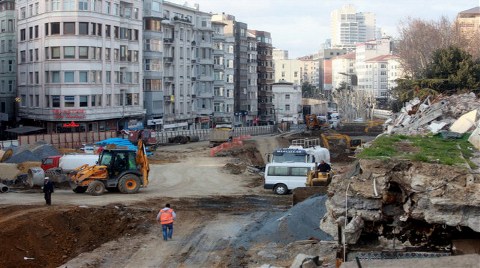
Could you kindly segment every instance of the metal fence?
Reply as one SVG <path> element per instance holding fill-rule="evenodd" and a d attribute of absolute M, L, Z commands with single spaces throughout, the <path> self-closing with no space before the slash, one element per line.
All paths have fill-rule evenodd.
<path fill-rule="evenodd" d="M 169 131 L 155 132 L 156 139 L 158 143 L 169 143 L 169 138 L 173 138 L 178 136 L 197 137 L 199 141 L 208 141 L 210 135 L 211 129 L 200 129 L 196 130 L 191 130 Z M 236 127 L 233 132 L 235 137 L 239 136 L 248 135 L 262 135 L 274 133 L 275 129 L 276 128 L 272 125 L 268 126 L 263 126 L 241 127 Z"/>
<path fill-rule="evenodd" d="M 26 135 L 18 137 L 18 144 L 20 145 L 33 144 L 39 141 L 45 142 L 50 144 L 59 148 L 80 148 L 84 144 L 91 144 L 108 138 L 117 137 L 116 131 L 105 131 L 101 132 L 86 132 L 64 133 L 39 134 L 33 135 Z"/>
<path fill-rule="evenodd" d="M 15 147 L 19 145 L 18 142 L 18 140 L 3 140 L 5 141 L 0 141 L 0 149 L 4 149 L 8 147 Z"/>

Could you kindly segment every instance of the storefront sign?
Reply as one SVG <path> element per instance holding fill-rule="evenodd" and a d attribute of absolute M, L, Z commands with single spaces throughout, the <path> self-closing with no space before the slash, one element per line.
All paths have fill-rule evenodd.
<path fill-rule="evenodd" d="M 56 119 L 82 119 L 86 118 L 86 115 L 85 110 L 81 109 L 77 109 L 65 110 L 55 109 L 57 110 L 53 110 L 55 120 Z"/>
<path fill-rule="evenodd" d="M 65 123 L 64 122 L 63 127 L 67 127 L 67 128 L 71 127 L 71 128 L 75 127 L 79 127 L 80 125 L 76 123 L 73 121 L 69 123 Z"/>

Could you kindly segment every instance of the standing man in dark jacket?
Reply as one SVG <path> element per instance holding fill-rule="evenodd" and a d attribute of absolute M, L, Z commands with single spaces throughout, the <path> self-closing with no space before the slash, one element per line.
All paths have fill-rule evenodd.
<path fill-rule="evenodd" d="M 49 177 L 45 177 L 44 182 L 43 190 L 44 194 L 44 199 L 45 197 L 46 203 L 47 205 L 51 205 L 51 195 L 54 191 L 54 187 L 53 183 L 49 180 Z"/>

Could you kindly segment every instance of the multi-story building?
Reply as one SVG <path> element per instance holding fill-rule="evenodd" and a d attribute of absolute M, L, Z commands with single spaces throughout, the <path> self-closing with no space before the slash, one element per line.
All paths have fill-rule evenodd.
<path fill-rule="evenodd" d="M 466 37 L 470 39 L 477 35 L 477 37 L 480 33 L 480 5 L 479 7 L 475 7 L 458 13 L 456 20 L 457 24 L 461 31 Z"/>
<path fill-rule="evenodd" d="M 274 116 L 274 120 L 277 122 L 282 122 L 286 121 L 291 122 L 297 124 L 298 121 L 302 119 L 302 91 L 300 86 L 282 80 L 276 83 L 272 83 L 273 104 L 275 113 Z"/>
<path fill-rule="evenodd" d="M 248 126 L 254 125 L 258 125 L 259 121 L 258 114 L 258 100 L 257 102 L 258 94 L 258 76 L 257 71 L 258 67 L 257 62 L 258 55 L 257 50 L 257 43 L 256 36 L 248 32 L 247 34 L 248 36 L 247 40 L 248 44 L 247 49 L 247 58 L 248 56 L 247 64 L 248 68 L 247 75 L 247 95 L 248 100 L 247 113 L 245 121 Z"/>
<path fill-rule="evenodd" d="M 346 54 L 335 57 L 332 60 L 332 83 L 333 89 L 337 89 L 344 83 L 349 86 L 353 86 L 352 83 L 352 76 L 354 76 L 356 72 L 355 67 L 355 52 L 351 52 Z"/>
<path fill-rule="evenodd" d="M 247 33 L 247 24 L 236 20 L 234 16 L 222 13 L 213 15 L 211 20 L 222 22 L 226 25 L 224 30 L 226 38 L 233 37 L 235 46 L 234 47 L 234 119 L 236 125 L 245 125 L 253 123 L 257 116 L 258 111 L 256 108 L 257 97 L 256 93 L 249 89 L 253 87 L 254 80 L 250 80 L 250 88 L 249 85 L 249 66 L 257 64 L 254 62 L 249 62 L 249 55 L 252 55 L 253 51 L 253 46 L 251 46 L 249 51 L 249 39 Z"/>
<path fill-rule="evenodd" d="M 208 127 L 210 119 L 214 110 L 214 63 L 212 39 L 213 31 L 211 24 L 211 14 L 199 11 L 199 6 L 189 7 L 185 5 L 180 5 L 164 1 L 163 6 L 164 19 L 162 22 L 164 38 L 164 119 L 164 129 L 174 129 Z"/>
<path fill-rule="evenodd" d="M 346 54 L 348 50 L 340 48 L 325 48 L 318 51 L 318 53 L 313 55 L 313 60 L 318 61 L 318 68 L 319 72 L 318 87 L 326 96 L 329 96 L 332 89 L 332 63 L 331 59 L 337 56 Z"/>
<path fill-rule="evenodd" d="M 148 127 L 154 127 L 159 130 L 163 124 L 164 103 L 163 84 L 163 34 L 161 24 L 163 19 L 163 6 L 161 0 L 145 0 L 143 3 L 143 53 L 143 81 L 144 103 L 144 107 L 146 111 L 146 119 Z"/>
<path fill-rule="evenodd" d="M 260 124 L 268 124 L 274 121 L 274 112 L 272 102 L 272 85 L 274 81 L 273 69 L 272 50 L 273 50 L 271 36 L 269 32 L 253 30 L 248 30 L 256 37 L 257 43 L 257 49 L 258 57 L 257 55 L 258 91 L 258 115 Z"/>
<path fill-rule="evenodd" d="M 274 79 L 275 83 L 282 81 L 286 81 L 287 82 L 292 83 L 297 86 L 302 85 L 303 79 L 303 61 L 296 59 L 283 59 L 275 60 L 274 58 Z"/>
<path fill-rule="evenodd" d="M 29 122 L 45 127 L 48 132 L 57 131 L 91 131 L 127 128 L 142 122 L 145 112 L 143 108 L 142 74 L 142 9 L 143 1 L 99 1 L 77 0 L 34 1 L 20 0 L 16 3 L 17 18 L 18 92 L 20 99 L 19 116 Z M 78 125 L 75 129 L 64 127 Z M 64 124 L 75 120 L 76 124 Z"/>
<path fill-rule="evenodd" d="M 233 76 L 234 72 L 234 37 L 226 37 L 224 33 L 225 23 L 213 20 L 212 25 L 214 32 L 213 36 L 214 72 L 214 110 L 212 119 L 214 124 L 221 122 L 233 122 L 234 98 L 233 94 L 234 90 Z"/>
<path fill-rule="evenodd" d="M 274 61 L 279 60 L 285 60 L 289 59 L 288 52 L 288 50 L 274 49 L 272 51 L 272 58 Z"/>
<path fill-rule="evenodd" d="M 4 127 L 8 124 L 13 125 L 16 121 L 15 109 L 16 103 L 15 99 L 16 95 L 16 37 L 15 30 L 16 32 L 15 21 L 15 0 L 0 0 L 0 131 L 3 132 Z"/>
<path fill-rule="evenodd" d="M 346 5 L 331 12 L 332 48 L 339 48 L 354 49 L 356 44 L 356 43 L 365 42 L 369 40 L 375 39 L 376 29 L 375 20 L 375 16 L 373 13 L 363 12 L 357 12 L 353 5 Z"/>

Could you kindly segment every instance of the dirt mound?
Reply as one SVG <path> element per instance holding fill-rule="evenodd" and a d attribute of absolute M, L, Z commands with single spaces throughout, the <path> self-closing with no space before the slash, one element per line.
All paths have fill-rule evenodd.
<path fill-rule="evenodd" d="M 0 249 L 0 266 L 5 267 L 56 267 L 83 252 L 92 250 L 104 243 L 122 236 L 134 235 L 138 233 L 144 233 L 153 224 L 154 212 L 139 211 L 118 206 L 112 206 L 91 208 L 83 207 L 68 207 L 18 206 L 0 208 L 1 218 L 0 223 L 2 227 Z"/>
<path fill-rule="evenodd" d="M 246 166 L 242 164 L 227 163 L 224 167 L 224 169 L 225 169 L 232 174 L 241 174 L 245 172 L 246 168 Z"/>

